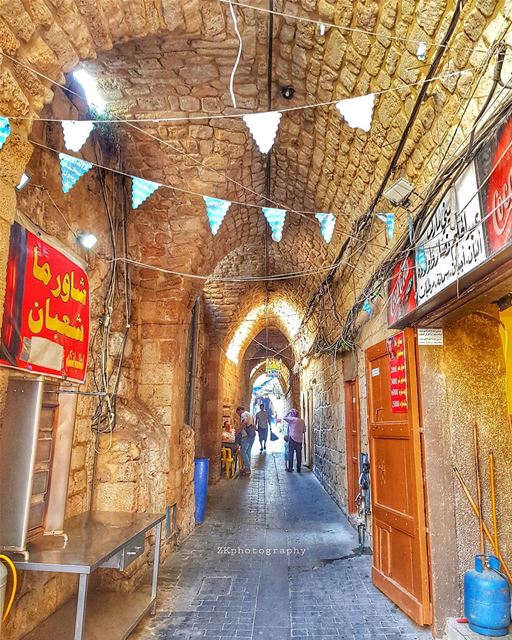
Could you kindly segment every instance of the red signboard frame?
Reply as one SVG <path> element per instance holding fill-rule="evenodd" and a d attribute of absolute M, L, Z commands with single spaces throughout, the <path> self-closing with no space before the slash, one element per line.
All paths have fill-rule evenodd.
<path fill-rule="evenodd" d="M 78 262 L 57 247 L 41 234 L 35 233 L 16 221 L 11 227 L 4 308 L 0 347 L 0 365 L 19 369 L 36 374 L 42 374 L 80 383 L 84 382 L 86 373 L 89 339 L 90 292 L 87 274 Z"/>

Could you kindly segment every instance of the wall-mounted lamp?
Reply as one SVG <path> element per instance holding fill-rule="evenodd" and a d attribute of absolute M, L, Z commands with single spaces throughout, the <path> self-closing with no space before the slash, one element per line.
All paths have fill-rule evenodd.
<path fill-rule="evenodd" d="M 409 197 L 414 190 L 414 185 L 413 185 L 403 178 L 400 178 L 393 184 L 385 190 L 384 190 L 383 194 L 391 203 L 395 205 L 399 205 L 405 202 Z"/>
<path fill-rule="evenodd" d="M 86 249 L 90 249 L 96 245 L 97 241 L 97 237 L 93 234 L 89 232 L 82 231 L 77 233 L 77 239 L 79 243 Z"/>
<path fill-rule="evenodd" d="M 30 181 L 31 177 L 28 173 L 24 172 L 21 177 L 19 183 L 16 187 L 16 191 L 20 191 L 25 188 Z"/>

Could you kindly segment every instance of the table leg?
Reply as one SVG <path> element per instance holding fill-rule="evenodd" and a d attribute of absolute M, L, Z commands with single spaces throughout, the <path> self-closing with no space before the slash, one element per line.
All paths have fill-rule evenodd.
<path fill-rule="evenodd" d="M 162 524 L 160 521 L 156 526 L 155 533 L 155 537 L 154 556 L 153 561 L 152 584 L 152 589 L 151 596 L 154 601 L 152 608 L 152 614 L 154 615 L 156 612 L 156 601 L 158 581 L 160 554 L 161 536 Z"/>
<path fill-rule="evenodd" d="M 82 574 L 79 575 L 79 584 L 77 604 L 75 626 L 74 640 L 82 640 L 83 636 L 85 617 L 88 584 L 89 574 Z"/>

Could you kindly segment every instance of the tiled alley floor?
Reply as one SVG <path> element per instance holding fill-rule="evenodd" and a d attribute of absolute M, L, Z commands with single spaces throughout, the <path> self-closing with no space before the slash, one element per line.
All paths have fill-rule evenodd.
<path fill-rule="evenodd" d="M 232 638 L 271 640 L 310 638 L 344 638 L 348 640 L 422 640 L 430 637 L 430 632 L 417 628 L 385 597 L 370 584 L 370 557 L 350 557 L 357 544 L 356 536 L 340 511 L 311 473 L 285 473 L 282 453 L 260 454 L 254 456 L 252 479 L 224 480 L 210 489 L 206 521 L 164 565 L 161 572 L 160 591 L 157 614 L 144 620 L 133 635 L 134 640 L 150 640 L 206 638 L 213 640 Z"/>

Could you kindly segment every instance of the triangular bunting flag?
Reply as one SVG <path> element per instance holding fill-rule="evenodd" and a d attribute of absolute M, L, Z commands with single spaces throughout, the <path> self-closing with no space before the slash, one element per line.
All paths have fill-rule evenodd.
<path fill-rule="evenodd" d="M 243 119 L 246 124 L 260 151 L 265 154 L 269 152 L 273 145 L 276 135 L 282 114 L 279 112 L 264 112 L 254 114 L 244 115 Z"/>
<path fill-rule="evenodd" d="M 385 223 L 388 237 L 390 240 L 394 238 L 395 217 L 395 213 L 384 213 L 382 214 L 377 214 L 378 218 Z"/>
<path fill-rule="evenodd" d="M 286 211 L 281 209 L 273 208 L 263 208 L 262 210 L 265 217 L 272 231 L 272 239 L 278 243 L 282 238 L 282 234 L 286 215 Z"/>
<path fill-rule="evenodd" d="M 414 220 L 413 218 L 409 213 L 408 218 L 408 231 L 409 241 L 411 245 L 414 244 Z"/>
<path fill-rule="evenodd" d="M 332 238 L 336 221 L 336 215 L 329 213 L 316 213 L 315 216 L 320 223 L 321 233 L 323 238 L 326 243 L 330 242 Z"/>
<path fill-rule="evenodd" d="M 369 315 L 371 315 L 372 311 L 371 305 L 368 299 L 365 299 L 364 303 L 362 308 L 364 312 L 365 312 Z"/>
<path fill-rule="evenodd" d="M 64 120 L 61 122 L 64 138 L 64 142 L 67 149 L 78 152 L 86 141 L 94 127 L 94 123 L 89 121 L 68 121 Z"/>
<path fill-rule="evenodd" d="M 4 117 L 0 117 L 0 149 L 2 148 L 11 131 L 9 118 Z"/>
<path fill-rule="evenodd" d="M 136 209 L 150 196 L 162 185 L 158 183 L 136 177 L 132 177 L 132 208 Z"/>
<path fill-rule="evenodd" d="M 417 248 L 416 253 L 416 262 L 418 266 L 419 267 L 424 270 L 425 270 L 427 266 L 427 262 L 425 249 L 423 245 L 421 245 Z"/>
<path fill-rule="evenodd" d="M 59 156 L 61 168 L 62 190 L 66 194 L 73 188 L 80 178 L 86 174 L 92 167 L 92 164 L 80 158 L 73 157 L 63 153 L 59 153 Z"/>
<path fill-rule="evenodd" d="M 368 95 L 342 100 L 336 103 L 337 108 L 348 124 L 352 128 L 359 128 L 367 132 L 369 131 L 371 127 L 375 98 L 375 94 L 368 94 Z"/>
<path fill-rule="evenodd" d="M 206 211 L 212 234 L 216 235 L 232 202 L 207 196 L 203 196 L 206 208 Z"/>

